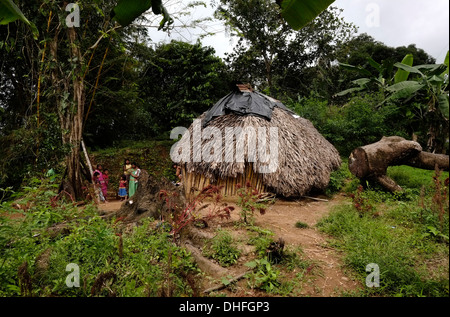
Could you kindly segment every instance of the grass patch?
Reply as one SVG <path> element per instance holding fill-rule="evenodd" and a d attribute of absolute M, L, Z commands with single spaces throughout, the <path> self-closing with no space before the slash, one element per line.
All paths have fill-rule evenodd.
<path fill-rule="evenodd" d="M 335 239 L 331 244 L 345 251 L 344 261 L 346 265 L 354 269 L 359 275 L 363 284 L 367 275 L 366 266 L 371 263 L 377 264 L 380 268 L 380 288 L 367 289 L 366 295 L 399 296 L 448 296 L 448 272 L 438 277 L 433 277 L 429 269 L 419 266 L 425 259 L 435 257 L 448 257 L 448 245 L 426 237 L 422 234 L 423 224 L 410 228 L 398 225 L 400 219 L 396 217 L 394 213 L 389 213 L 389 216 L 374 218 L 368 215 L 361 216 L 352 206 L 343 205 L 337 207 L 329 216 L 318 223 L 318 228 L 325 233 L 332 235 Z"/>
<path fill-rule="evenodd" d="M 17 209 L 12 208 L 12 203 L 4 203 L 0 205 L 0 296 L 66 296 L 70 297 L 109 296 L 198 296 L 196 281 L 199 271 L 192 257 L 186 250 L 175 245 L 165 230 L 156 230 L 152 219 L 145 219 L 130 233 L 120 235 L 119 223 L 113 221 L 106 221 L 98 215 L 97 208 L 93 205 L 88 205 L 83 208 L 77 208 L 70 203 L 49 200 L 56 195 L 54 187 L 38 186 L 29 190 L 22 200 L 34 197 L 34 203 L 22 217 L 11 219 L 10 215 L 18 213 Z M 73 263 L 79 267 L 80 287 L 69 288 L 66 284 L 66 279 L 70 273 L 66 269 L 67 265 Z M 47 228 L 62 223 L 68 227 L 58 235 L 51 235 Z"/>
<path fill-rule="evenodd" d="M 387 171 L 387 175 L 398 183 L 402 187 L 416 190 L 420 190 L 422 186 L 425 186 L 426 190 L 428 190 L 433 186 L 433 182 L 432 177 L 435 173 L 434 171 L 421 169 L 403 165 L 404 166 L 393 166 L 389 167 Z M 440 179 L 444 180 L 449 177 L 449 172 L 442 172 Z"/>
<path fill-rule="evenodd" d="M 331 214 L 318 223 L 318 229 L 334 237 L 330 244 L 344 251 L 344 260 L 346 265 L 356 271 L 363 285 L 368 274 L 366 270 L 367 264 L 376 263 L 380 269 L 380 288 L 366 288 L 361 295 L 370 296 L 449 296 L 448 259 L 449 255 L 448 172 L 440 173 L 438 182 L 435 172 L 406 166 L 396 166 L 388 168 L 387 175 L 396 181 L 405 191 L 391 194 L 375 184 L 367 184 L 367 188 L 358 187 L 351 190 L 352 203 L 337 206 Z M 347 182 L 354 183 L 351 178 Z"/>
<path fill-rule="evenodd" d="M 295 227 L 301 229 L 309 228 L 309 225 L 303 222 L 299 221 L 298 220 L 295 224 Z"/>
<path fill-rule="evenodd" d="M 237 247 L 235 242 L 233 238 L 229 232 L 224 230 L 219 230 L 216 236 L 210 241 L 206 244 L 203 251 L 204 255 L 217 261 L 221 266 L 226 267 L 236 264 L 241 253 L 241 251 Z"/>

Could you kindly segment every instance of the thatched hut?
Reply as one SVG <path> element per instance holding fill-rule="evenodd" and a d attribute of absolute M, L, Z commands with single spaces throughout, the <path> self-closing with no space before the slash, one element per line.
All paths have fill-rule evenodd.
<path fill-rule="evenodd" d="M 314 189 L 323 189 L 328 185 L 331 172 L 339 168 L 341 161 L 338 151 L 317 131 L 310 121 L 300 117 L 276 100 L 253 90 L 249 86 L 238 85 L 238 89 L 225 97 L 196 120 L 172 149 L 172 160 L 181 162 L 186 198 L 210 184 L 223 185 L 223 194 L 235 196 L 238 184 L 244 185 L 249 183 L 260 192 L 271 192 L 287 197 L 302 196 Z"/>

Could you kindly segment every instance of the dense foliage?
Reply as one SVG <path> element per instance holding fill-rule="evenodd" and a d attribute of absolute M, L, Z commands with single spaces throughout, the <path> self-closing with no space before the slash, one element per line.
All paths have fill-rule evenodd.
<path fill-rule="evenodd" d="M 149 40 L 151 33 L 137 23 L 113 31 L 105 27 L 109 22 L 107 16 L 115 1 L 92 2 L 81 7 L 85 21 L 75 35 L 84 61 L 68 63 L 70 42 L 67 38 L 62 38 L 56 43 L 53 37 L 58 18 L 61 22 L 67 13 L 50 0 L 39 6 L 39 1 L 25 2 L 19 0 L 19 6 L 39 30 L 40 41 L 35 40 L 32 33 L 26 25 L 16 22 L 0 28 L 1 79 L 0 84 L 0 186 L 19 186 L 26 175 L 32 175 L 58 166 L 73 149 L 67 138 L 67 127 L 62 115 L 73 104 L 71 86 L 76 78 L 70 77 L 71 68 L 83 72 L 84 98 L 83 137 L 87 145 L 94 149 L 132 140 L 155 138 L 168 139 L 168 131 L 177 126 L 187 126 L 199 115 L 228 93 L 234 81 L 245 81 L 280 99 L 301 115 L 311 120 L 323 135 L 335 145 L 343 155 L 347 155 L 353 148 L 376 140 L 385 135 L 417 136 L 425 149 L 432 116 L 417 116 L 420 104 L 427 104 L 428 94 L 416 95 L 407 105 L 401 100 L 392 100 L 381 107 L 377 106 L 383 101 L 379 89 L 365 90 L 358 95 L 334 96 L 339 92 L 352 87 L 351 81 L 358 78 L 358 74 L 339 67 L 338 62 L 365 68 L 375 76 L 379 73 L 367 60 L 371 59 L 383 65 L 392 65 L 408 53 L 414 56 L 414 65 L 434 63 L 434 59 L 413 44 L 406 47 L 391 48 L 365 34 L 354 36 L 355 26 L 342 20 L 339 9 L 331 7 L 303 29 L 294 32 L 279 16 L 280 9 L 270 1 L 218 1 L 216 14 L 240 39 L 233 53 L 221 60 L 211 47 L 174 41 L 154 46 Z M 57 58 L 51 54 L 50 46 L 57 44 L 60 48 Z M 392 67 L 384 76 L 388 79 L 394 77 L 396 68 Z M 440 140 L 445 146 L 445 135 L 441 133 Z M 442 151 L 448 151 L 448 142 Z M 61 77 L 56 85 L 55 76 Z"/>

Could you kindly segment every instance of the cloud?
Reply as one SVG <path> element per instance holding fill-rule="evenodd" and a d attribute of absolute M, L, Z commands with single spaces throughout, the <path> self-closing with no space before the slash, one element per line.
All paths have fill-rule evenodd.
<path fill-rule="evenodd" d="M 352 22 L 359 27 L 359 33 L 367 33 L 387 45 L 395 47 L 415 44 L 437 59 L 437 61 L 442 63 L 449 48 L 449 0 L 436 0 L 432 1 L 418 0 L 348 0 L 336 0 L 333 5 L 343 9 L 343 16 L 346 21 Z M 378 7 L 379 15 L 379 25 L 375 26 L 368 23 L 368 16 L 375 13 L 376 10 L 367 10 L 371 7 Z"/>
<path fill-rule="evenodd" d="M 415 43 L 418 48 L 424 49 L 427 53 L 436 58 L 438 63 L 442 63 L 449 48 L 449 0 L 443 0 L 364 0 L 336 0 L 332 5 L 344 10 L 342 15 L 346 21 L 354 23 L 359 29 L 359 33 L 367 33 L 379 41 L 393 47 L 404 46 Z M 234 45 L 237 41 L 226 34 L 224 26 L 218 21 L 213 21 L 206 24 L 206 30 L 218 32 L 201 40 L 204 45 L 214 47 L 218 56 L 224 57 L 225 53 L 232 51 Z M 173 32 L 170 37 L 164 33 L 152 33 L 151 37 L 156 42 L 174 39 L 195 42 L 203 30 L 198 29 Z M 207 8 L 198 8 L 192 11 L 191 17 L 185 17 L 185 21 L 213 15 L 214 10 L 209 1 Z M 187 0 L 180 1 L 170 0 L 175 5 L 169 9 L 176 10 L 180 3 L 188 3 Z"/>

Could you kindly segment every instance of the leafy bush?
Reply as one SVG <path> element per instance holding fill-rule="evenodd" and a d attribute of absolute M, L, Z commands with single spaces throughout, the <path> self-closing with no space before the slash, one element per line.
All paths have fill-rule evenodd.
<path fill-rule="evenodd" d="M 332 172 L 330 176 L 330 181 L 326 189 L 325 190 L 326 195 L 330 196 L 340 191 L 344 188 L 345 188 L 347 183 L 352 181 L 356 179 L 349 170 L 348 167 L 348 160 L 345 158 L 342 163 L 341 167 L 337 170 Z"/>
<path fill-rule="evenodd" d="M 211 240 L 210 244 L 206 246 L 204 250 L 204 254 L 209 257 L 216 260 L 222 266 L 226 267 L 235 264 L 240 256 L 241 252 L 235 245 L 234 241 L 231 235 L 228 231 L 219 230 L 218 234 Z"/>
<path fill-rule="evenodd" d="M 255 246 L 255 251 L 256 255 L 260 258 L 263 258 L 267 256 L 267 250 L 270 244 L 274 241 L 272 237 L 274 234 L 271 232 L 258 232 L 258 234 L 254 235 L 249 238 L 248 243 L 254 246 Z"/>
<path fill-rule="evenodd" d="M 388 104 L 379 108 L 376 107 L 384 98 L 378 94 L 366 94 L 362 96 L 355 96 L 345 105 L 341 107 L 340 106 L 330 105 L 325 102 L 313 97 L 309 98 L 303 98 L 297 101 L 287 105 L 301 116 L 310 120 L 323 136 L 335 146 L 341 155 L 347 156 L 356 148 L 360 146 L 376 142 L 384 136 L 389 135 L 407 136 L 407 132 L 406 127 L 403 127 L 397 117 L 399 109 L 394 105 Z"/>
<path fill-rule="evenodd" d="M 270 293 L 275 291 L 277 287 L 281 284 L 278 279 L 280 272 L 274 269 L 270 262 L 266 258 L 261 259 L 257 259 L 253 261 L 244 264 L 254 270 L 249 276 L 249 283 L 250 287 L 254 288 L 258 288 Z"/>
<path fill-rule="evenodd" d="M 0 207 L 0 296 L 183 296 L 193 296 L 198 294 L 197 277 L 199 272 L 192 257 L 186 250 L 175 245 L 166 231 L 154 229 L 153 219 L 146 219 L 137 227 L 127 234 L 120 233 L 120 222 L 115 221 L 109 222 L 100 217 L 95 205 L 88 205 L 83 208 L 78 208 L 71 203 L 64 200 L 55 200 L 53 186 L 37 183 L 32 187 L 26 188 L 24 193 L 19 193 L 20 198 L 13 203 L 28 206 L 27 212 L 15 209 L 12 202 L 2 203 Z M 66 268 L 69 263 L 78 264 L 80 271 L 80 287 L 66 287 L 66 279 L 69 273 Z M 58 227 L 64 229 L 56 234 L 50 229 Z"/>

